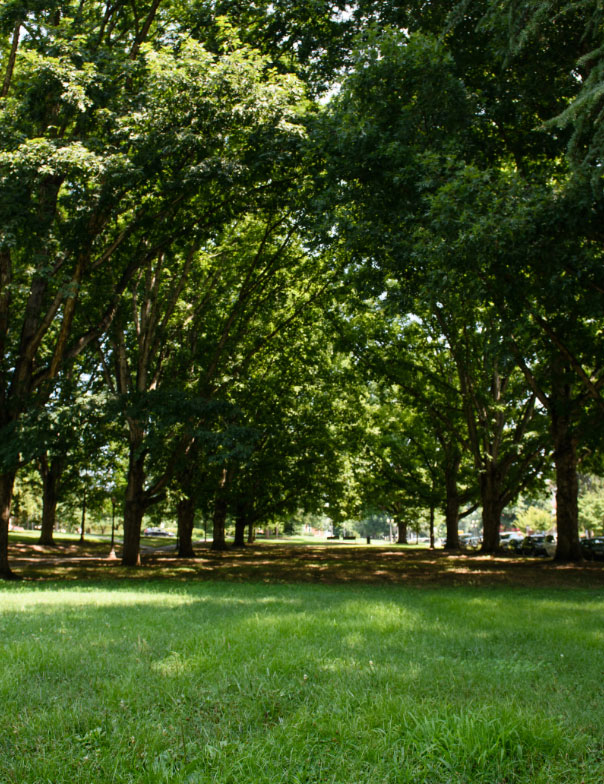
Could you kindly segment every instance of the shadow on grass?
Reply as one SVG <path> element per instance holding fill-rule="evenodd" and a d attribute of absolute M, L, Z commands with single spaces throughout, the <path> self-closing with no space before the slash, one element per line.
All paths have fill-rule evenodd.
<path fill-rule="evenodd" d="M 84 543 L 58 541 L 54 547 L 44 547 L 31 542 L 18 540 L 11 543 L 11 563 L 26 580 L 136 580 L 149 577 L 183 582 L 193 580 L 218 580 L 238 582 L 413 585 L 418 586 L 470 586 L 511 585 L 525 587 L 604 587 L 604 564 L 592 562 L 581 564 L 559 565 L 549 560 L 473 554 L 450 554 L 440 550 L 405 549 L 394 546 L 375 547 L 263 543 L 215 553 L 206 545 L 196 547 L 197 558 L 179 560 L 171 547 L 144 547 L 141 568 L 124 568 L 118 560 L 109 560 L 109 544 L 104 542 Z"/>

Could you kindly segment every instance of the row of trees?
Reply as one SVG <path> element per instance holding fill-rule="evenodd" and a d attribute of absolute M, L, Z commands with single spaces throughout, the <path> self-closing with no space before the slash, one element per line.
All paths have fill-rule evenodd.
<path fill-rule="evenodd" d="M 602 230 L 599 5 L 592 3 L 445 2 L 427 10 L 424 3 L 258 2 L 249 7 L 229 2 L 14 0 L 1 9 L 0 200 L 0 429 L 0 575 L 9 578 L 8 529 L 15 477 L 22 466 L 38 463 L 44 487 L 43 541 L 52 541 L 56 502 L 70 475 L 103 475 L 116 493 L 115 465 L 123 464 L 124 564 L 138 564 L 142 517 L 169 494 L 178 508 L 180 555 L 190 555 L 195 509 L 213 521 L 213 547 L 224 547 L 226 519 L 235 519 L 238 545 L 246 527 L 295 509 L 324 510 L 326 502 L 343 518 L 362 507 L 384 510 L 403 527 L 419 509 L 444 511 L 448 547 L 456 548 L 459 517 L 482 507 L 485 551 L 497 549 L 501 511 L 521 493 L 546 479 L 553 459 L 557 490 L 558 558 L 578 559 L 577 464 L 598 473 L 602 399 Z"/>

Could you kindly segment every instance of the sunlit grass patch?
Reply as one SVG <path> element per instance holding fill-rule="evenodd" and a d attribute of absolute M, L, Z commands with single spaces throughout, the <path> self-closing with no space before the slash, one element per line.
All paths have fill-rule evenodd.
<path fill-rule="evenodd" d="M 278 586 L 199 583 L 192 585 L 144 582 L 128 585 L 66 587 L 51 584 L 9 586 L 0 588 L 0 782 L 35 784 L 50 782 L 267 782 L 334 782 L 518 783 L 601 782 L 604 778 L 602 731 L 604 724 L 603 673 L 604 594 L 600 592 L 484 589 L 418 589 L 334 586 Z"/>

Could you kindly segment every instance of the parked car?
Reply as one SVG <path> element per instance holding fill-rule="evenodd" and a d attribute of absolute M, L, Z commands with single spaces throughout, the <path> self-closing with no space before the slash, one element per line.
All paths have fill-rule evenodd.
<path fill-rule="evenodd" d="M 522 533 L 514 531 L 510 532 L 504 532 L 500 534 L 500 546 L 502 550 L 514 553 L 518 551 L 525 537 Z"/>
<path fill-rule="evenodd" d="M 160 528 L 156 527 L 149 527 L 144 529 L 143 533 L 147 536 L 164 537 L 174 537 L 174 534 L 170 532 Z"/>
<path fill-rule="evenodd" d="M 524 555 L 537 556 L 554 556 L 556 548 L 556 540 L 553 534 L 534 534 L 524 538 L 519 551 Z"/>
<path fill-rule="evenodd" d="M 469 550 L 478 550 L 482 543 L 482 539 L 478 536 L 467 533 L 465 534 L 459 534 L 459 544 L 461 548 Z"/>
<path fill-rule="evenodd" d="M 604 536 L 598 536 L 600 537 L 586 538 L 581 539 L 581 545 L 583 556 L 588 560 L 600 559 L 604 560 Z"/>

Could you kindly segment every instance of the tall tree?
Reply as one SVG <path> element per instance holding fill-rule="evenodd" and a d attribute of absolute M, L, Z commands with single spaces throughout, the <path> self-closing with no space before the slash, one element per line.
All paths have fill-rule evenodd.
<path fill-rule="evenodd" d="M 0 125 L 4 152 L 0 156 L 2 235 L 0 239 L 0 346 L 3 352 L 0 424 L 6 434 L 25 411 L 44 404 L 65 360 L 82 352 L 102 336 L 112 322 L 120 300 L 136 270 L 165 255 L 186 231 L 199 243 L 227 219 L 271 169 L 295 123 L 299 93 L 291 79 L 266 72 L 266 62 L 230 43 L 230 54 L 212 55 L 178 28 L 178 8 L 153 2 L 145 5 L 59 2 L 27 8 L 12 3 L 3 18 L 11 31 L 18 22 L 21 33 L 18 53 L 10 52 L 3 91 Z M 6 465 L 0 478 L 0 574 L 11 576 L 7 553 L 8 517 L 16 464 Z M 253 155 L 254 146 L 265 147 L 266 157 Z"/>

